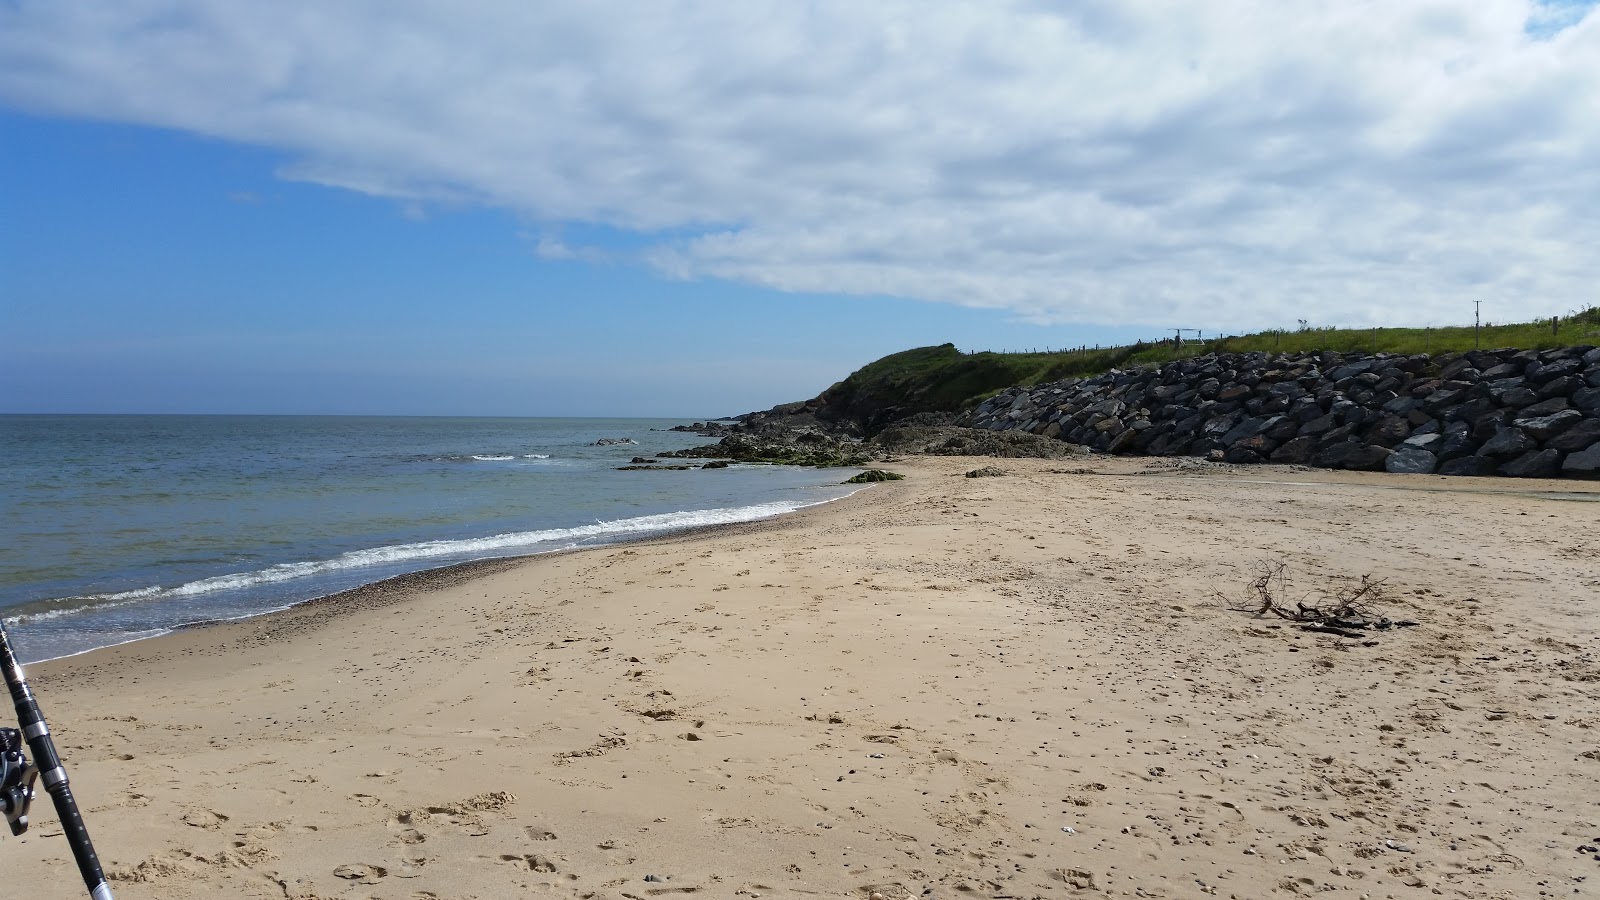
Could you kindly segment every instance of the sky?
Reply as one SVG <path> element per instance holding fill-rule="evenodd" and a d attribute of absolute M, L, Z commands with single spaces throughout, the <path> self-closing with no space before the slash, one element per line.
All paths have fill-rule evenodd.
<path fill-rule="evenodd" d="M 1397 326 L 1470 323 L 1475 300 L 1491 322 L 1561 314 L 1600 302 L 1600 19 L 1589 0 L 1302 0 L 1014 0 L 968 2 L 523 2 L 519 0 L 282 0 L 0 0 L 0 412 L 119 412 L 722 416 L 812 396 L 860 365 L 897 350 L 949 341 L 968 351 L 1115 344 L 1195 327 L 1211 333 L 1309 325 Z"/>

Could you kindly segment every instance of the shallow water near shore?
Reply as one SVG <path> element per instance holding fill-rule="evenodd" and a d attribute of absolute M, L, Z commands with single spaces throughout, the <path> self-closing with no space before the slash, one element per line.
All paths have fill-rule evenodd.
<path fill-rule="evenodd" d="M 24 660 L 51 658 L 160 634 L 184 624 L 251 616 L 392 576 L 474 559 L 521 555 L 634 539 L 687 528 L 770 517 L 850 493 L 840 484 L 852 471 L 738 465 L 719 470 L 617 471 L 634 458 L 705 443 L 698 435 L 665 430 L 683 420 L 214 416 L 0 416 L 0 492 L 9 500 L 0 514 L 0 610 Z M 595 446 L 605 438 L 637 442 Z"/>

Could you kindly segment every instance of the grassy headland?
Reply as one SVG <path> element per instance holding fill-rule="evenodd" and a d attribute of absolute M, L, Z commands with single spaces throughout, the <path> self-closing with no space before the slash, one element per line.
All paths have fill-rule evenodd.
<path fill-rule="evenodd" d="M 805 405 L 826 420 L 859 422 L 874 432 L 884 422 L 926 412 L 958 412 L 1005 388 L 1093 375 L 1115 368 L 1157 364 L 1214 353 L 1339 351 L 1411 354 L 1498 348 L 1539 349 L 1580 344 L 1600 344 L 1600 306 L 1553 323 L 1549 320 L 1475 327 L 1347 329 L 1309 328 L 1293 331 L 1275 330 L 1203 340 L 1145 342 L 1115 347 L 1047 352 L 963 352 L 950 343 L 899 352 L 867 364 Z"/>

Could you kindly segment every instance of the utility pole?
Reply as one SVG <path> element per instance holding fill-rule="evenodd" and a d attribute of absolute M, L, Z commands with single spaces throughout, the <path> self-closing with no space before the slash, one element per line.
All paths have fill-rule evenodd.
<path fill-rule="evenodd" d="M 1481 300 L 1474 300 L 1475 310 L 1474 341 L 1474 349 L 1479 349 L 1479 337 L 1481 318 Z"/>

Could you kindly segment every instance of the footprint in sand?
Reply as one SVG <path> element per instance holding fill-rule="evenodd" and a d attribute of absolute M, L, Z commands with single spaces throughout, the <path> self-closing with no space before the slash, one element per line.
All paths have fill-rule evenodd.
<path fill-rule="evenodd" d="M 369 885 L 377 883 L 388 874 L 388 870 L 380 866 L 356 863 L 340 865 L 333 870 L 333 874 L 339 878 Z"/>
<path fill-rule="evenodd" d="M 374 796 L 361 793 L 350 794 L 349 800 L 359 806 L 365 807 L 369 807 L 377 805 L 381 802 L 380 799 Z"/>
<path fill-rule="evenodd" d="M 520 866 L 526 866 L 530 871 L 545 873 L 553 873 L 557 871 L 555 864 L 548 858 L 539 854 L 516 855 L 506 854 L 499 857 L 501 861 Z"/>
<path fill-rule="evenodd" d="M 229 817 L 211 810 L 192 808 L 185 811 L 181 821 L 190 826 L 214 830 L 220 828 L 221 824 L 227 821 Z"/>
<path fill-rule="evenodd" d="M 558 837 L 554 832 L 537 825 L 531 825 L 524 828 L 525 833 L 529 839 L 537 841 L 549 841 L 554 840 Z"/>

